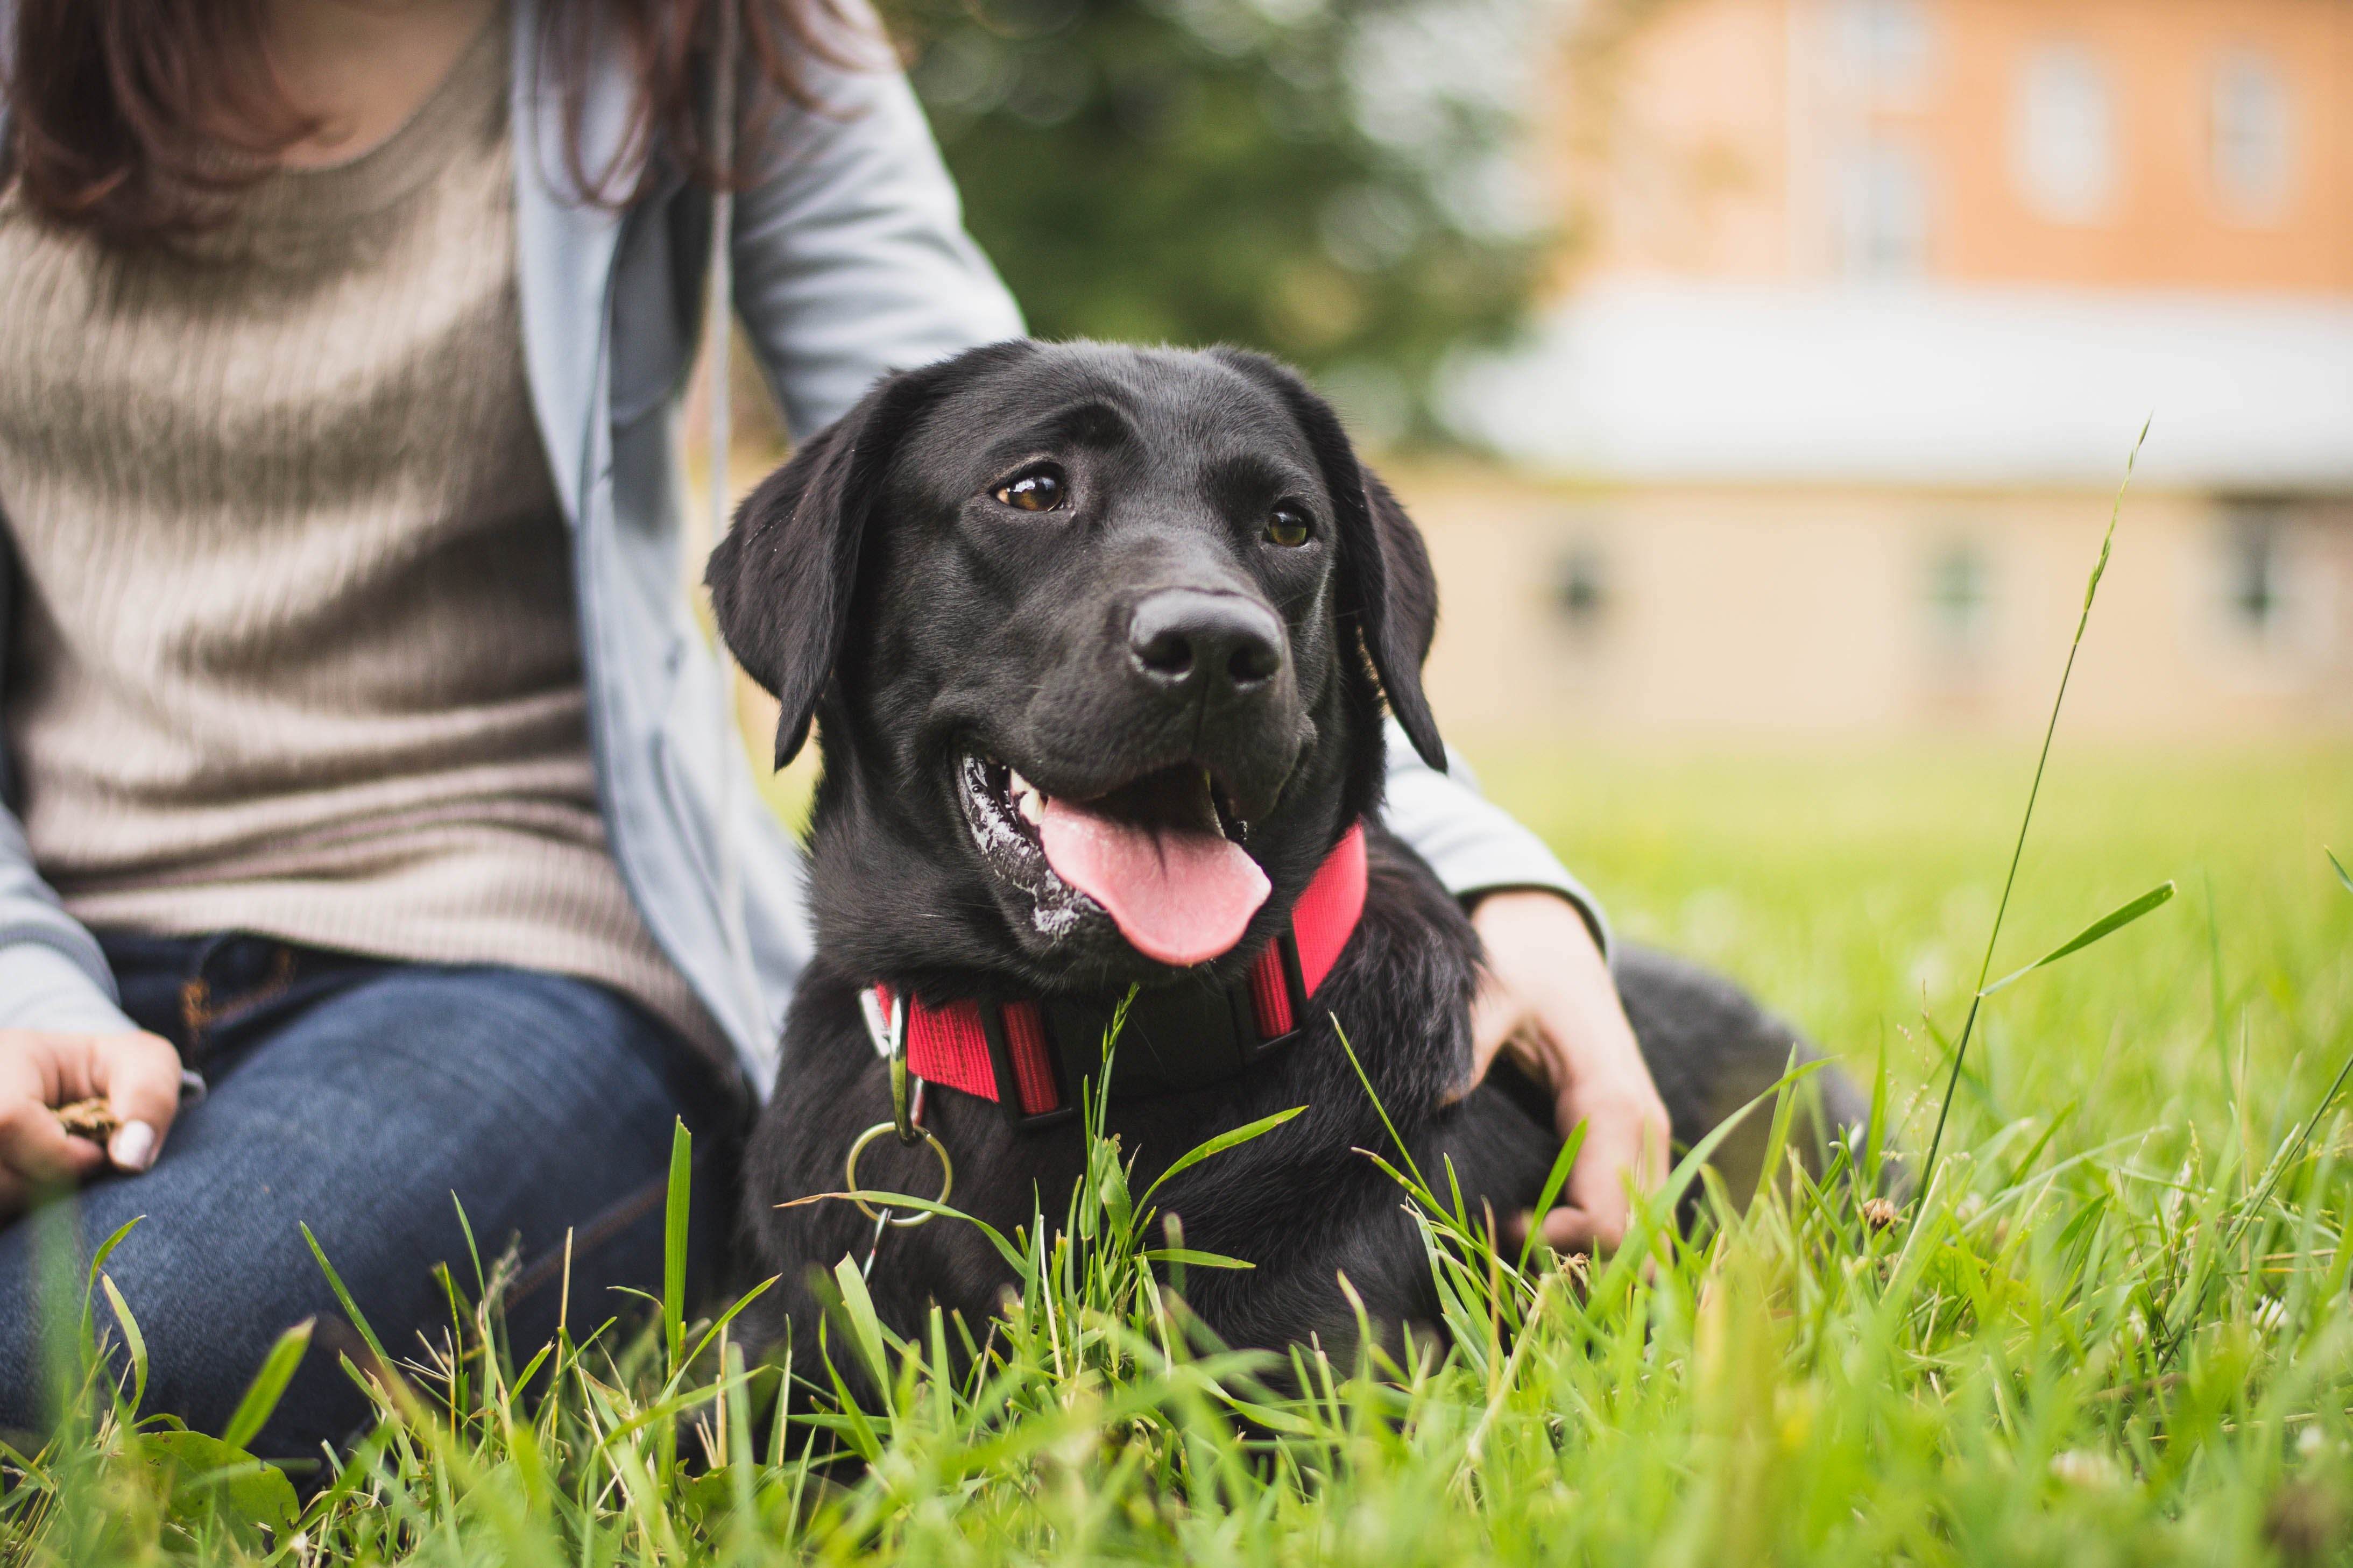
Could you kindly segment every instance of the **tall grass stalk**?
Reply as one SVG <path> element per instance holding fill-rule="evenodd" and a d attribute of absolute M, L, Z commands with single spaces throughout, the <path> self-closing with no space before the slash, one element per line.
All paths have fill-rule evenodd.
<path fill-rule="evenodd" d="M 1947 1123 L 1980 1009 L 1989 993 L 1988 983 L 2000 931 L 2008 912 L 2068 688 L 2099 587 L 2110 560 L 2122 505 L 2150 425 L 2146 419 L 2128 453 L 2126 472 L 2113 500 L 2111 515 L 2086 585 L 2081 609 L 2046 724 L 2024 810 L 2020 820 L 2004 881 L 1962 1027 L 1953 1049 L 1952 1065 L 1918 1181 L 1918 1191 L 1924 1195 L 1931 1184 Z"/>

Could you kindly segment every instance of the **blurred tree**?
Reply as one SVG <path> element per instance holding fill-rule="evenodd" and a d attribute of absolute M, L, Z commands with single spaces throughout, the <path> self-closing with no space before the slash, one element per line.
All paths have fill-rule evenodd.
<path fill-rule="evenodd" d="M 1537 275 L 1546 237 L 1512 142 L 1546 38 L 1539 0 L 885 0 L 965 202 L 969 226 L 1023 303 L 1034 332 L 1192 344 L 1228 341 L 1266 350 L 1306 367 L 1373 440 L 1436 436 L 1430 385 L 1443 357 L 1459 344 L 1497 342 L 1517 322 Z"/>

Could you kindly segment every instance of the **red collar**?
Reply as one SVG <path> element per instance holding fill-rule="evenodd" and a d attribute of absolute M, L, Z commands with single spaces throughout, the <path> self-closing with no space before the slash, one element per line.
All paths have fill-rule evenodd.
<path fill-rule="evenodd" d="M 1293 1037 L 1305 1016 L 1306 1005 L 1337 961 L 1362 916 L 1368 880 L 1364 829 L 1359 824 L 1347 830 L 1293 906 L 1288 926 L 1259 957 L 1242 980 L 1223 986 L 1181 981 L 1136 994 L 1121 1034 L 1112 1085 L 1123 1096 L 1199 1088 L 1236 1075 Z M 1075 1111 L 1077 1083 L 1099 1069 L 1103 1038 L 1117 1002 L 965 998 L 937 1005 L 913 1000 L 906 1026 L 909 1069 L 917 1078 L 1004 1105 L 1018 1126 L 1037 1127 Z M 887 1017 L 892 993 L 879 983 L 873 988 Z"/>

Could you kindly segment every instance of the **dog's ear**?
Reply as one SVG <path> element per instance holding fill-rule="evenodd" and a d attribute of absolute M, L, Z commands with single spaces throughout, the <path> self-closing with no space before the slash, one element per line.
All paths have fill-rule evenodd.
<path fill-rule="evenodd" d="M 1353 618 L 1393 714 L 1423 760 L 1442 772 L 1447 766 L 1445 750 L 1421 686 L 1421 669 L 1436 628 L 1437 595 L 1434 573 L 1419 530 L 1383 483 L 1361 464 L 1335 411 L 1292 370 L 1261 354 L 1219 347 L 1213 355 L 1271 392 L 1283 402 L 1306 436 L 1335 509 L 1340 553 L 1337 568 L 1343 619 Z"/>
<path fill-rule="evenodd" d="M 766 478 L 739 507 L 733 526 L 712 552 L 704 576 L 720 635 L 742 668 L 782 705 L 774 761 L 780 769 L 800 751 L 840 648 L 869 515 L 893 444 L 887 434 L 898 377 L 876 385 L 849 414 L 803 444 L 786 465 Z"/>
<path fill-rule="evenodd" d="M 800 751 L 842 647 L 869 523 L 900 441 L 930 400 L 947 384 L 1030 350 L 1028 344 L 1002 344 L 880 380 L 849 413 L 802 445 L 785 466 L 768 477 L 738 508 L 733 525 L 709 559 L 705 579 L 720 634 L 742 668 L 782 704 L 775 756 L 780 768 Z"/>

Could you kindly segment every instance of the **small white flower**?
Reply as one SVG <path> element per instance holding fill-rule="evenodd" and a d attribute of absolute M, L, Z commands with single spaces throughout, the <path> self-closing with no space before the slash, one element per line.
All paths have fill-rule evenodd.
<path fill-rule="evenodd" d="M 2050 1472 L 2057 1479 L 2070 1485 L 2090 1489 L 2107 1489 L 2118 1483 L 2120 1473 L 2116 1461 L 2107 1455 L 2090 1451 L 2070 1449 L 2053 1455 L 2049 1465 Z"/>
<path fill-rule="evenodd" d="M 2286 1314 L 2284 1303 L 2276 1298 L 2266 1297 L 2258 1301 L 2251 1315 L 2251 1321 L 2259 1331 L 2266 1334 L 2276 1334 L 2286 1323 Z"/>
<path fill-rule="evenodd" d="M 2325 1445 L 2325 1436 L 2318 1423 L 2306 1425 L 2296 1438 L 2296 1447 L 2300 1455 L 2308 1458 L 2318 1454 Z"/>

